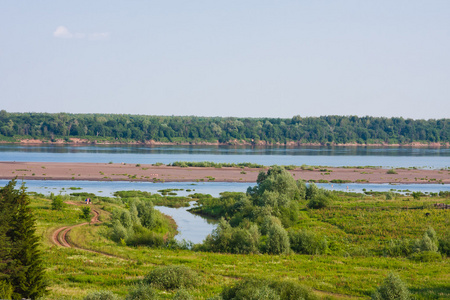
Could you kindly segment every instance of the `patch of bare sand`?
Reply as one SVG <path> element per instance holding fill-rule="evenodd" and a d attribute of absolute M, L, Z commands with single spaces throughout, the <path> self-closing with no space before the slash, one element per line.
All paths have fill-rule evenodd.
<path fill-rule="evenodd" d="M 65 163 L 43 162 L 0 162 L 0 179 L 11 179 L 15 178 L 31 180 L 81 180 L 104 181 L 143 181 L 188 182 L 197 181 L 206 182 L 210 181 L 223 182 L 255 182 L 258 174 L 263 169 L 247 168 L 206 168 L 190 167 L 186 168 L 162 166 L 125 164 L 91 163 Z M 289 171 L 297 179 L 320 181 L 326 181 L 339 180 L 364 183 L 439 183 L 450 184 L 450 170 L 430 170 L 396 169 L 396 174 L 389 174 L 387 169 L 361 168 L 329 168 L 324 169 L 304 170 L 298 169 Z"/>

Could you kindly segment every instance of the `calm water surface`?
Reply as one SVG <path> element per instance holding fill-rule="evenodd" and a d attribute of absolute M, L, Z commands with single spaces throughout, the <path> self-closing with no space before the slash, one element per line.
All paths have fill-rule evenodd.
<path fill-rule="evenodd" d="M 266 165 L 299 165 L 348 166 L 380 166 L 388 168 L 395 167 L 410 167 L 440 169 L 450 167 L 450 148 L 435 148 L 387 147 L 277 147 L 211 146 L 151 146 L 113 145 L 72 146 L 60 145 L 45 145 L 33 146 L 10 144 L 0 144 L 0 161 L 68 162 L 96 162 L 100 163 L 115 162 L 150 164 L 161 162 L 166 164 L 178 161 L 207 161 L 237 163 L 248 162 Z"/>

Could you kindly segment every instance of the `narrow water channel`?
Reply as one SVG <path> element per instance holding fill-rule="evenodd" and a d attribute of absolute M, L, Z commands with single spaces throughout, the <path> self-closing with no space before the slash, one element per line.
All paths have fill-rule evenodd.
<path fill-rule="evenodd" d="M 175 238 L 180 241 L 184 240 L 193 242 L 194 243 L 201 243 L 205 239 L 207 235 L 211 233 L 213 229 L 215 229 L 217 222 L 216 220 L 206 218 L 193 214 L 187 211 L 190 208 L 195 204 L 195 201 L 191 201 L 189 207 L 172 208 L 163 206 L 155 206 L 155 209 L 157 209 L 163 213 L 172 217 L 178 226 L 178 230 L 179 234 Z"/>

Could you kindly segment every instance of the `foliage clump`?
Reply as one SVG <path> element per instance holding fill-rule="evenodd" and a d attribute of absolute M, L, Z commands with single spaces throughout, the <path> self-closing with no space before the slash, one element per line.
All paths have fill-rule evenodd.
<path fill-rule="evenodd" d="M 269 300 L 295 300 L 299 299 L 310 300 L 315 300 L 319 299 L 312 291 L 311 289 L 291 281 L 275 281 L 255 279 L 246 279 L 240 281 L 233 285 L 224 288 L 220 295 L 223 300 L 258 300 L 262 299 Z"/>
<path fill-rule="evenodd" d="M 131 288 L 128 295 L 126 296 L 125 300 L 154 300 L 159 299 L 159 298 L 155 289 L 151 286 L 147 284 L 145 284 L 141 283 Z"/>
<path fill-rule="evenodd" d="M 183 266 L 177 266 L 172 265 L 168 266 L 160 267 L 154 269 L 144 277 L 144 283 L 151 285 L 154 287 L 161 289 L 171 290 L 196 286 L 200 280 L 198 274 L 190 268 Z"/>
<path fill-rule="evenodd" d="M 435 230 L 430 226 L 424 233 L 422 239 L 402 239 L 390 240 L 384 251 L 385 255 L 394 257 L 399 256 L 410 256 L 411 259 L 419 261 L 433 261 L 437 260 L 441 257 L 439 253 L 439 242 Z"/>
<path fill-rule="evenodd" d="M 322 237 L 312 231 L 302 230 L 300 231 L 290 231 L 289 234 L 290 244 L 293 251 L 297 253 L 304 254 L 315 255 L 320 254 L 324 254 L 328 248 L 327 238 Z"/>
<path fill-rule="evenodd" d="M 372 300 L 407 300 L 411 299 L 409 291 L 405 284 L 400 278 L 399 276 L 392 273 L 390 273 L 384 281 L 382 285 L 378 287 L 376 291 L 372 295 Z"/>
<path fill-rule="evenodd" d="M 84 297 L 83 300 L 119 300 L 119 297 L 110 291 L 95 291 L 97 292 L 93 292 Z"/>
<path fill-rule="evenodd" d="M 152 202 L 136 198 L 128 201 L 127 205 L 129 209 L 117 209 L 113 211 L 111 219 L 111 227 L 109 235 L 111 239 L 119 243 L 131 246 L 136 246 L 143 245 L 151 247 L 158 247 L 163 245 L 168 242 L 174 236 L 174 230 L 160 212 L 154 209 Z"/>

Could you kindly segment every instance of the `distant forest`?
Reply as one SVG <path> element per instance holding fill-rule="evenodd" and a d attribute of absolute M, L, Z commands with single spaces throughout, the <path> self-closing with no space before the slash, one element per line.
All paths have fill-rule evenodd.
<path fill-rule="evenodd" d="M 380 143 L 393 144 L 407 144 L 415 142 L 428 143 L 448 143 L 450 138 L 450 119 L 412 120 L 414 119 L 370 117 L 342 116 L 303 117 L 297 116 L 288 119 L 278 118 L 254 118 L 171 116 L 128 115 L 120 114 L 18 113 L 10 113 L 0 110 L 0 139 L 6 141 L 16 141 L 29 138 L 53 141 L 60 138 L 68 141 L 72 138 L 87 139 L 91 141 L 144 142 L 152 140 L 157 142 L 176 143 L 190 142 L 195 143 L 234 143 L 238 142 L 275 144 L 296 143 L 320 143 L 326 145 L 358 143 L 359 144 L 376 144 Z"/>

